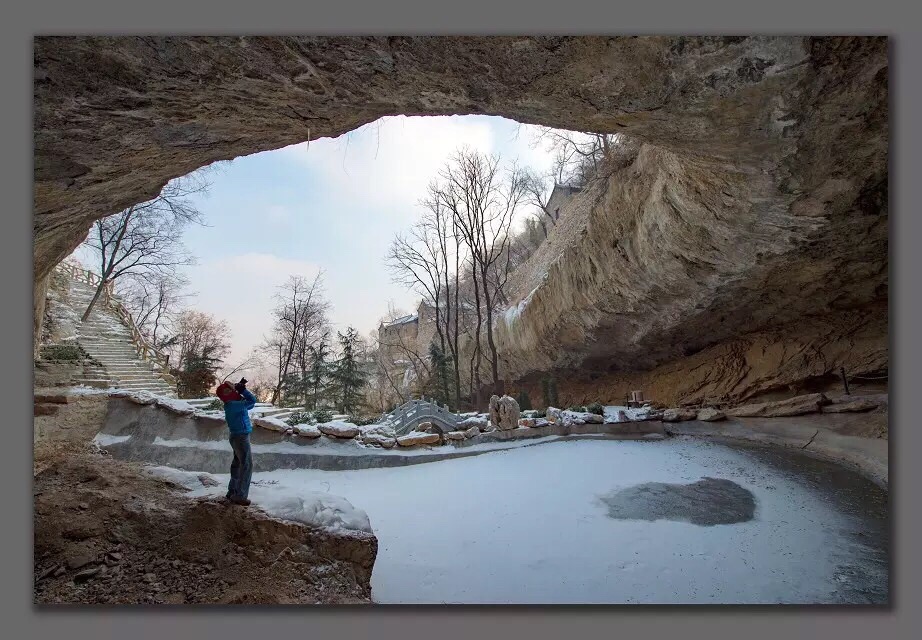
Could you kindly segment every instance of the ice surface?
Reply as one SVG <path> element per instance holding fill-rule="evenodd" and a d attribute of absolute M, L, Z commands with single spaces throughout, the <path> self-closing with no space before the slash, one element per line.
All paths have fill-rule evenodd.
<path fill-rule="evenodd" d="M 661 442 L 574 440 L 428 464 L 352 471 L 286 470 L 254 474 L 254 481 L 276 481 L 271 485 L 254 487 L 255 501 L 274 505 L 278 512 L 315 513 L 291 497 L 304 496 L 327 489 L 367 512 L 380 543 L 372 581 L 374 600 L 385 603 L 803 603 L 827 601 L 834 586 L 837 567 L 855 551 L 842 532 L 854 524 L 806 485 L 733 449 L 700 441 L 677 439 Z M 705 526 L 669 520 L 643 521 L 611 519 L 600 496 L 648 482 L 693 483 L 704 477 L 727 478 L 753 493 L 756 504 L 755 519 L 740 524 Z"/>

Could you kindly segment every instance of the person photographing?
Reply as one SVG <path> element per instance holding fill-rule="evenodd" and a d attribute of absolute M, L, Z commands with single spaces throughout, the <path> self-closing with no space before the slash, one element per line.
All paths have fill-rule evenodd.
<path fill-rule="evenodd" d="M 234 455 L 230 470 L 230 479 L 226 498 L 232 503 L 243 506 L 249 506 L 248 492 L 252 474 L 252 458 L 250 440 L 252 426 L 248 412 L 256 405 L 256 398 L 246 387 L 247 380 L 243 377 L 238 383 L 222 382 L 215 392 L 224 405 L 225 418 L 230 432 L 230 442 Z"/>

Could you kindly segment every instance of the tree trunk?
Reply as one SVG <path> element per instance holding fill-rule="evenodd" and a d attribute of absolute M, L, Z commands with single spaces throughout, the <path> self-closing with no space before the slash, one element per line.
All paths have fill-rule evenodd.
<path fill-rule="evenodd" d="M 93 297 L 81 319 L 81 322 L 86 322 L 90 314 L 103 291 L 107 283 L 106 279 L 101 279 L 99 284 Z"/>
<path fill-rule="evenodd" d="M 486 314 L 487 336 L 487 340 L 490 351 L 490 360 L 493 390 L 494 394 L 500 395 L 498 369 L 498 351 L 494 340 L 493 331 L 492 313 L 493 307 L 493 298 L 489 290 L 489 286 L 488 275 L 486 267 L 481 268 L 484 285 L 484 297 Z"/>

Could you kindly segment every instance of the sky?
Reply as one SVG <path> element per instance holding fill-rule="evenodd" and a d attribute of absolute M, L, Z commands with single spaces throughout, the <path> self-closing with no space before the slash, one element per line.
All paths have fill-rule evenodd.
<path fill-rule="evenodd" d="M 234 159 L 209 173 L 210 186 L 208 193 L 195 199 L 207 226 L 187 228 L 182 238 L 198 264 L 186 268 L 192 307 L 228 322 L 232 348 L 226 364 L 240 363 L 271 329 L 273 297 L 290 274 L 312 278 L 322 268 L 325 294 L 332 306 L 330 316 L 334 331 L 343 331 L 351 325 L 364 335 L 375 329 L 390 304 L 409 313 L 415 309 L 419 295 L 392 281 L 383 259 L 395 235 L 411 226 L 423 214 L 418 204 L 428 185 L 456 149 L 464 145 L 543 172 L 551 167 L 551 153 L 534 145 L 534 128 L 496 116 L 386 117 L 337 138 L 325 138 Z"/>

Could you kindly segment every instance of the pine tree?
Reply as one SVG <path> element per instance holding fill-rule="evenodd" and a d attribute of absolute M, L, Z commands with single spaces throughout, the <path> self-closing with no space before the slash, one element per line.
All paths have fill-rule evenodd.
<path fill-rule="evenodd" d="M 450 394 L 451 368 L 452 359 L 450 355 L 445 354 L 439 346 L 431 342 L 429 349 L 429 357 L 432 367 L 433 375 L 430 381 L 430 392 L 440 406 L 448 405 L 451 409 L 450 403 L 451 399 Z"/>
<path fill-rule="evenodd" d="M 180 369 L 175 369 L 171 372 L 177 380 L 177 392 L 180 397 L 189 398 L 197 398 L 209 395 L 211 389 L 217 380 L 217 371 L 221 363 L 221 359 L 214 356 L 214 349 L 207 346 L 200 352 L 191 352 L 186 355 Z"/>
<path fill-rule="evenodd" d="M 305 408 L 311 410 L 317 409 L 328 394 L 330 387 L 332 368 L 332 364 L 329 360 L 330 352 L 329 333 L 325 332 L 316 346 L 309 347 L 309 353 L 311 360 L 311 367 L 308 371 L 305 398 Z"/>
<path fill-rule="evenodd" d="M 353 327 L 349 327 L 345 334 L 338 333 L 341 355 L 332 368 L 331 375 L 337 398 L 339 411 L 352 414 L 358 407 L 361 396 L 360 392 L 366 383 L 366 373 L 360 365 L 357 358 L 357 350 L 359 339 L 357 332 Z"/>

